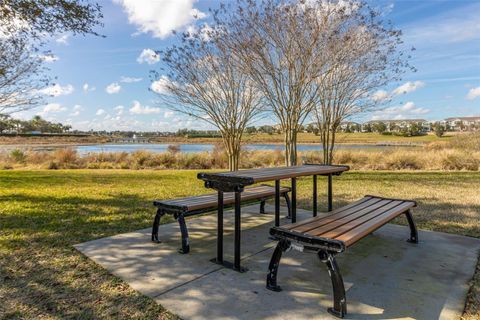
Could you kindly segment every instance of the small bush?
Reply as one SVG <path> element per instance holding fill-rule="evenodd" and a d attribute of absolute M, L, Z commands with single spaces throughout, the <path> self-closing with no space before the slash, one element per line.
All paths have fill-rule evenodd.
<path fill-rule="evenodd" d="M 168 152 L 175 155 L 176 154 L 180 152 L 181 151 L 179 146 L 177 145 L 169 145 L 167 148 L 167 152 Z"/>
<path fill-rule="evenodd" d="M 51 161 L 48 166 L 48 170 L 49 169 L 55 170 L 60 168 L 59 164 L 57 164 L 59 163 L 55 161 Z"/>
<path fill-rule="evenodd" d="M 58 163 L 61 166 L 65 167 L 69 167 L 69 165 L 73 165 L 76 163 L 77 159 L 77 154 L 76 150 L 70 148 L 66 148 L 64 149 L 59 149 L 55 151 L 53 155 L 54 159 L 54 161 Z"/>
<path fill-rule="evenodd" d="M 394 152 L 384 158 L 384 162 L 387 169 L 413 169 L 417 169 L 421 168 L 417 155 L 410 152 Z"/>
<path fill-rule="evenodd" d="M 19 163 L 25 163 L 27 158 L 25 152 L 19 149 L 15 149 L 10 152 L 10 156 L 14 162 Z"/>

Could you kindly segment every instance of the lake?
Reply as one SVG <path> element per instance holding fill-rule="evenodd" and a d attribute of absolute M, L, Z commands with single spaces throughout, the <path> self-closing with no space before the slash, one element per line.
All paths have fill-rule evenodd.
<path fill-rule="evenodd" d="M 89 145 L 75 146 L 76 150 L 81 154 L 105 152 L 133 152 L 139 150 L 144 150 L 152 152 L 166 152 L 170 144 L 166 143 L 167 144 L 107 144 Z M 214 144 L 173 144 L 180 148 L 180 152 L 187 153 L 195 153 L 208 151 L 212 151 L 214 148 Z M 248 150 L 284 150 L 284 146 L 279 144 L 247 144 L 242 147 Z M 386 148 L 385 146 L 367 145 L 337 145 L 336 149 L 377 149 Z M 323 148 L 318 144 L 298 144 L 297 147 L 298 151 L 319 151 Z"/>

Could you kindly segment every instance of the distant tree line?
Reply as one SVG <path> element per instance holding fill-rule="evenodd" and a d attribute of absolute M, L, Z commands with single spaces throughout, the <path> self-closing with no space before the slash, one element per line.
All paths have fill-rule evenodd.
<path fill-rule="evenodd" d="M 66 133 L 71 130 L 71 126 L 58 123 L 51 122 L 44 119 L 39 116 L 35 116 L 30 120 L 25 120 L 15 119 L 7 115 L 0 115 L 0 133 L 15 133 L 19 134 L 30 133 L 34 132 L 45 133 Z"/>

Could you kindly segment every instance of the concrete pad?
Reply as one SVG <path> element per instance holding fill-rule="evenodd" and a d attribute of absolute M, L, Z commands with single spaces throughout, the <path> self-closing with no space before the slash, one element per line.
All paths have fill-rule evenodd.
<path fill-rule="evenodd" d="M 206 215 L 187 220 L 190 235 L 191 253 L 186 255 L 177 253 L 180 243 L 180 235 L 177 223 L 161 225 L 159 233 L 162 244 L 150 243 L 150 229 L 146 229 L 80 244 L 75 247 L 114 274 L 122 278 L 135 289 L 153 298 L 167 309 L 185 319 L 332 319 L 325 309 L 332 305 L 332 289 L 326 268 L 315 255 L 291 251 L 283 255 L 277 280 L 284 290 L 278 293 L 265 290 L 265 282 L 268 265 L 275 243 L 268 239 L 268 229 L 273 223 L 273 214 L 258 215 L 258 205 L 242 208 L 242 264 L 250 270 L 245 273 L 239 273 L 208 262 L 216 253 L 216 215 Z M 453 319 L 461 317 L 468 289 L 468 283 L 473 274 L 480 249 L 480 239 L 428 231 L 419 231 L 420 244 L 416 245 L 405 242 L 409 234 L 408 227 L 388 224 L 360 242 L 337 258 L 345 282 L 348 305 L 348 318 L 361 319 Z M 225 213 L 225 259 L 233 260 L 233 215 L 230 211 Z M 309 217 L 311 213 L 298 209 L 298 220 Z M 273 207 L 267 206 L 267 212 L 273 212 Z"/>

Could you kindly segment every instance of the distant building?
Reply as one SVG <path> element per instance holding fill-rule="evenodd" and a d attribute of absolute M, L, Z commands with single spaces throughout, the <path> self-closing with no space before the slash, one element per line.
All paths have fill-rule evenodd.
<path fill-rule="evenodd" d="M 371 128 L 376 124 L 383 123 L 385 126 L 387 132 L 399 131 L 403 129 L 408 129 L 414 124 L 421 126 L 423 132 L 427 132 L 431 130 L 431 123 L 424 119 L 411 119 L 391 120 L 388 119 L 384 120 L 375 120 L 369 121 L 363 124 L 362 129 L 363 132 L 368 131 L 366 128 L 368 127 Z"/>
<path fill-rule="evenodd" d="M 455 117 L 447 118 L 443 121 L 439 123 L 445 125 L 447 129 L 455 131 L 475 131 L 480 129 L 480 116 L 475 116 L 471 117 Z"/>
<path fill-rule="evenodd" d="M 348 121 L 340 123 L 340 127 L 341 131 L 346 132 L 357 132 L 361 131 L 361 124 L 356 122 Z"/>

